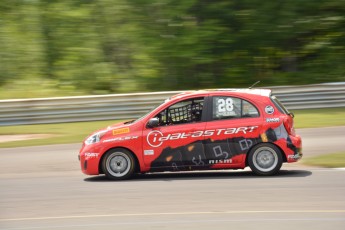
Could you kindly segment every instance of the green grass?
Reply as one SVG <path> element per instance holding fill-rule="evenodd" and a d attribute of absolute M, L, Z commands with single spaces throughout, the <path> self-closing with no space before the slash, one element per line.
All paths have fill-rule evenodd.
<path fill-rule="evenodd" d="M 302 163 L 308 165 L 315 166 L 319 166 L 323 167 L 332 168 L 345 167 L 345 152 L 340 152 L 338 153 L 328 154 L 314 157 L 305 159 L 303 159 Z"/>
<path fill-rule="evenodd" d="M 92 132 L 108 126 L 120 121 L 111 121 L 106 121 L 84 122 L 69 123 L 51 124 L 29 125 L 10 126 L 6 126 L 0 127 L 0 135 L 23 134 L 53 134 L 54 137 L 42 139 L 36 139 L 21 141 L 16 141 L 0 143 L 0 148 L 13 147 L 31 146 L 40 145 L 57 144 L 74 143 L 82 142 L 85 138 L 88 135 Z"/>
<path fill-rule="evenodd" d="M 339 108 L 319 109 L 299 110 L 291 111 L 295 113 L 294 125 L 295 123 L 295 128 L 314 128 L 318 127 L 339 126 L 344 126 L 345 124 L 345 107 L 343 108 Z"/>
<path fill-rule="evenodd" d="M 11 147 L 31 146 L 38 145 L 58 144 L 69 143 L 81 143 L 87 135 L 94 131 L 115 123 L 119 121 L 111 120 L 113 121 L 80 122 L 74 123 L 46 124 L 34 125 L 4 126 L 0 128 L 0 135 L 23 134 L 53 134 L 54 137 L 43 139 L 38 139 L 0 143 L 0 148 Z M 345 108 L 337 108 L 335 109 L 324 109 L 302 110 L 291 111 L 295 113 L 295 128 L 308 128 L 319 127 L 338 126 L 345 125 Z"/>

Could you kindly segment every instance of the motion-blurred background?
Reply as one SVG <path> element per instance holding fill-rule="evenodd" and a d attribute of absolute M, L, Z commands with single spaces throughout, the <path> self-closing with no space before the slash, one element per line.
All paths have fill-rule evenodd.
<path fill-rule="evenodd" d="M 233 229 L 282 230 L 300 229 L 307 230 L 343 230 L 345 225 L 345 141 L 345 0 L 103 0 L 0 0 L 0 229 L 122 229 L 198 229 L 228 230 L 231 225 Z M 248 87 L 258 80 L 262 82 L 256 87 L 269 87 L 295 115 L 294 126 L 302 137 L 304 157 L 300 163 L 284 165 L 281 173 L 274 177 L 256 177 L 246 170 L 197 173 L 140 175 L 129 182 L 110 182 L 103 176 L 90 177 L 82 174 L 77 156 L 82 142 L 91 132 L 121 121 L 138 117 L 150 108 L 178 91 L 194 89 Z"/>
<path fill-rule="evenodd" d="M 328 82 L 345 81 L 345 0 L 316 1 L 312 0 L 267 1 L 257 0 L 154 0 L 147 1 L 136 0 L 0 0 L 0 99 L 17 98 L 62 96 L 190 89 L 225 87 L 247 87 L 260 79 L 263 86 L 306 84 Z"/>

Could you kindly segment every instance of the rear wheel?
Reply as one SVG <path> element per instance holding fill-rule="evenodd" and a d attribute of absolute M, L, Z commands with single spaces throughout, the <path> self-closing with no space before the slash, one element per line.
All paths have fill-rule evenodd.
<path fill-rule="evenodd" d="M 263 143 L 265 144 L 260 144 L 256 146 L 250 151 L 249 156 L 248 163 L 251 169 L 255 174 L 260 175 L 273 175 L 277 173 L 280 169 L 282 165 L 283 160 L 281 151 L 275 146 L 271 144 Z"/>
<path fill-rule="evenodd" d="M 128 150 L 124 149 L 115 149 L 108 152 L 103 159 L 102 164 L 103 171 L 107 177 L 113 180 L 122 180 L 130 178 L 133 174 L 135 170 L 136 165 L 133 155 Z"/>

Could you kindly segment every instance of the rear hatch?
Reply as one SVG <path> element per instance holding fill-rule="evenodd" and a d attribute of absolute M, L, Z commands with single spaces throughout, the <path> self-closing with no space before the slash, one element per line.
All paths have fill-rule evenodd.
<path fill-rule="evenodd" d="M 289 135 L 291 135 L 295 136 L 294 121 L 293 122 L 294 114 L 290 112 L 289 112 L 287 108 L 280 102 L 276 96 L 273 95 L 270 97 L 272 102 L 273 102 L 275 106 L 280 112 L 281 113 L 286 115 L 284 118 L 283 123 Z"/>

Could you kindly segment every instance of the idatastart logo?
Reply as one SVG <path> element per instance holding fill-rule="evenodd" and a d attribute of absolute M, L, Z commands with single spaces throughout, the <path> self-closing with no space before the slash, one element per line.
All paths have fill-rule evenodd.
<path fill-rule="evenodd" d="M 163 140 L 161 140 L 161 137 L 165 136 L 159 131 L 155 130 L 153 131 L 151 131 L 147 136 L 147 142 L 150 146 L 154 147 L 158 147 L 162 145 L 163 144 Z"/>
<path fill-rule="evenodd" d="M 193 138 L 197 138 L 202 136 L 207 137 L 223 135 L 228 135 L 242 133 L 244 134 L 253 132 L 259 126 L 253 126 L 249 127 L 227 128 L 221 129 L 209 130 L 201 131 L 197 131 L 186 133 L 185 132 L 179 133 L 167 134 L 166 136 L 161 132 L 157 130 L 154 130 L 148 133 L 147 138 L 147 143 L 152 147 L 158 147 L 162 145 L 164 141 L 171 140 L 185 139 L 190 137 Z"/>

